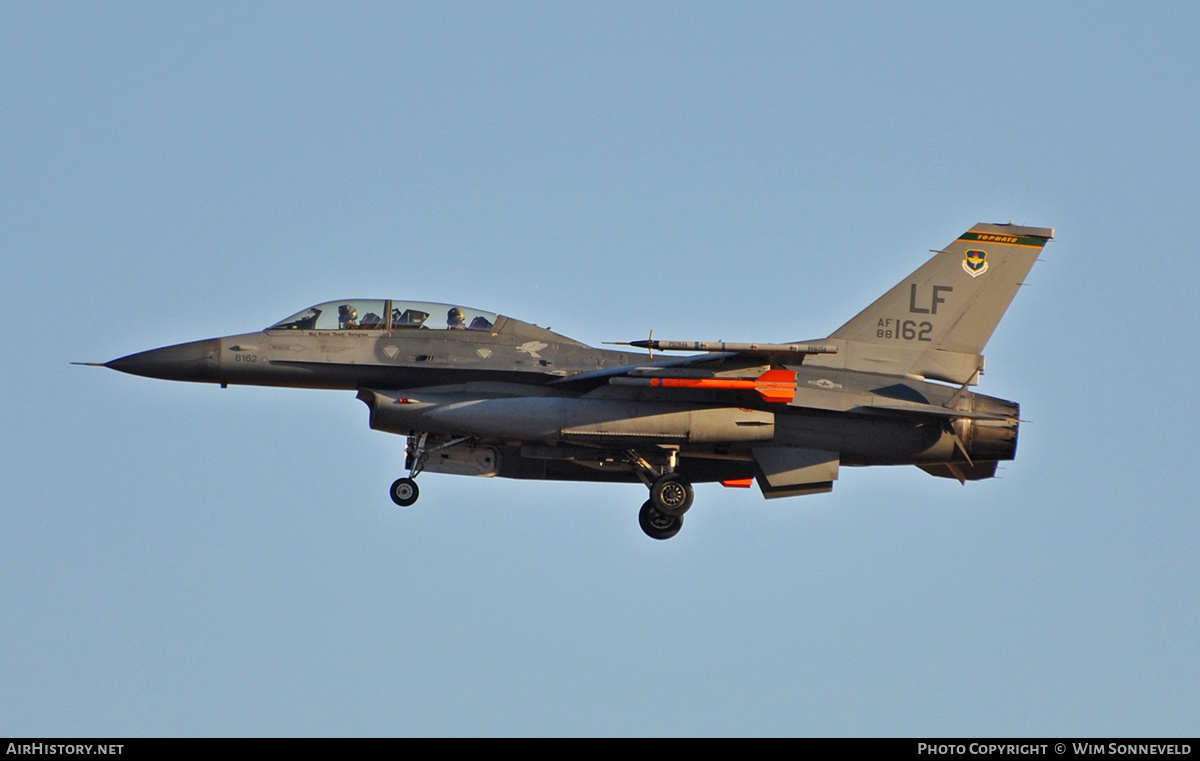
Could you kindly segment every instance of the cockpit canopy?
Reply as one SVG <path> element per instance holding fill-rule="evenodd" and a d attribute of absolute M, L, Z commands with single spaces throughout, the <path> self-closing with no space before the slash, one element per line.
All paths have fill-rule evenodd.
<path fill-rule="evenodd" d="M 496 323 L 498 315 L 452 304 L 382 300 L 342 300 L 328 302 L 310 307 L 271 326 L 266 330 L 313 330 L 318 331 L 353 330 L 442 329 L 491 330 Z"/>

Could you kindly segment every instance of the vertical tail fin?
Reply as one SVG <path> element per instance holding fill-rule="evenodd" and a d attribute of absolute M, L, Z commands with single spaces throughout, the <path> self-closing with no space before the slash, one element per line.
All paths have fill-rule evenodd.
<path fill-rule="evenodd" d="M 839 358 L 809 362 L 813 364 L 835 364 L 857 370 L 913 374 L 956 383 L 975 383 L 982 368 L 982 351 L 1047 241 L 1053 238 L 1054 229 L 988 224 L 976 225 L 828 337 L 845 343 Z"/>

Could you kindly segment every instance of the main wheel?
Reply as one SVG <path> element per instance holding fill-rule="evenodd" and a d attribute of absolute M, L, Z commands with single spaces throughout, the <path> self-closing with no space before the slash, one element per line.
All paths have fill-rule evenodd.
<path fill-rule="evenodd" d="M 393 483 L 390 490 L 391 499 L 398 505 L 402 507 L 409 507 L 417 501 L 419 494 L 419 490 L 415 481 L 410 478 L 400 478 Z"/>
<path fill-rule="evenodd" d="M 678 474 L 674 473 L 668 473 L 657 479 L 650 488 L 650 499 L 656 511 L 668 517 L 681 517 L 692 505 L 694 498 L 694 489 L 688 481 Z"/>
<path fill-rule="evenodd" d="M 639 516 L 639 523 L 641 528 L 649 537 L 659 540 L 663 540 L 671 538 L 678 534 L 683 524 L 683 516 L 672 517 L 664 515 L 657 511 L 651 501 L 647 500 L 640 509 Z"/>

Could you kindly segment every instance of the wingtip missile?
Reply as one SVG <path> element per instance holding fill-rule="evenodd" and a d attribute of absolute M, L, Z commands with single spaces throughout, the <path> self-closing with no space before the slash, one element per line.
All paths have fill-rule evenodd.
<path fill-rule="evenodd" d="M 836 344 L 821 342 L 801 342 L 784 344 L 764 343 L 740 343 L 720 341 L 673 341 L 648 339 L 626 342 L 605 342 L 614 345 L 621 345 L 657 351 L 686 351 L 720 353 L 737 353 L 755 355 L 779 355 L 830 354 L 839 352 Z"/>

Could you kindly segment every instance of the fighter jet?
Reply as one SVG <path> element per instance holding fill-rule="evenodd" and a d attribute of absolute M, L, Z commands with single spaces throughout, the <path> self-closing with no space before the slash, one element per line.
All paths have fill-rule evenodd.
<path fill-rule="evenodd" d="M 694 499 L 693 482 L 718 482 L 728 487 L 758 487 L 767 499 L 830 492 L 842 466 L 913 465 L 936 477 L 970 481 L 994 477 L 998 462 L 1015 458 L 1019 404 L 971 392 L 985 370 L 982 350 L 1054 230 L 1008 224 L 977 224 L 826 338 L 785 343 L 737 343 L 648 339 L 617 343 L 629 349 L 597 349 L 525 321 L 460 305 L 384 299 L 345 299 L 314 305 L 256 332 L 174 345 L 115 359 L 102 365 L 133 375 L 180 381 L 351 390 L 367 405 L 370 428 L 407 437 L 405 475 L 391 484 L 390 499 L 404 508 L 418 501 L 417 475 L 427 472 L 487 477 L 644 483 L 650 493 L 638 512 L 641 529 L 655 540 L 676 536 Z"/>

